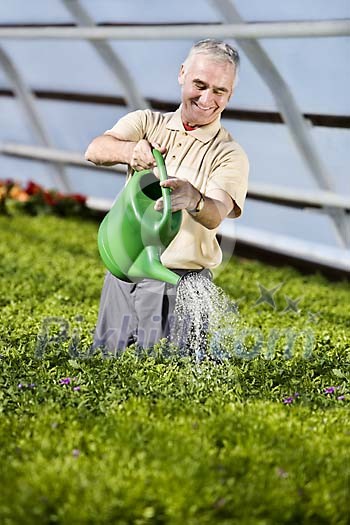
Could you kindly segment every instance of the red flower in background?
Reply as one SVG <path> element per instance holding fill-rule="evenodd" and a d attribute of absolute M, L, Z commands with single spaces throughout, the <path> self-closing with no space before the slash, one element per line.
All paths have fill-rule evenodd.
<path fill-rule="evenodd" d="M 28 181 L 24 191 L 29 195 L 35 195 L 43 192 L 42 188 L 39 185 L 32 181 Z"/>
<path fill-rule="evenodd" d="M 87 198 L 84 195 L 80 194 L 72 194 L 71 196 L 74 200 L 80 204 L 85 205 L 86 203 Z"/>
<path fill-rule="evenodd" d="M 0 212 L 7 214 L 10 209 L 14 210 L 15 208 L 35 215 L 39 213 L 53 213 L 64 216 L 85 213 L 87 212 L 86 204 L 87 198 L 83 195 L 78 193 L 74 194 L 64 194 L 55 190 L 48 190 L 33 181 L 28 181 L 24 186 L 12 180 L 8 179 L 6 180 L 0 180 Z"/>
<path fill-rule="evenodd" d="M 43 196 L 45 203 L 49 205 L 49 206 L 53 206 L 57 205 L 57 199 L 56 201 L 52 193 L 48 191 L 44 191 L 43 194 Z"/>

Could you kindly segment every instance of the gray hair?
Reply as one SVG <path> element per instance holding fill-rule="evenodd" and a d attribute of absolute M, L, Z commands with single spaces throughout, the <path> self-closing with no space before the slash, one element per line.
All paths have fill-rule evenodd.
<path fill-rule="evenodd" d="M 190 50 L 188 55 L 184 63 L 185 67 L 187 65 L 194 55 L 200 54 L 204 54 L 210 56 L 214 61 L 223 62 L 227 62 L 233 65 L 235 76 L 235 80 L 234 84 L 236 85 L 238 81 L 238 75 L 240 63 L 240 57 L 237 49 L 225 42 L 220 40 L 208 38 L 197 42 L 193 46 Z"/>
<path fill-rule="evenodd" d="M 213 39 L 206 39 L 198 42 L 194 44 L 189 53 L 185 61 L 186 62 L 194 55 L 199 54 L 203 54 L 210 55 L 214 59 L 218 61 L 225 61 L 231 63 L 234 67 L 237 72 L 240 62 L 240 57 L 238 52 L 236 49 L 225 42 L 219 40 Z"/>

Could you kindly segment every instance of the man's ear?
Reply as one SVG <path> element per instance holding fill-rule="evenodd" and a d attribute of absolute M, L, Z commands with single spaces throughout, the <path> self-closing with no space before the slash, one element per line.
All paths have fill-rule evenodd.
<path fill-rule="evenodd" d="M 183 85 L 184 81 L 184 77 L 185 73 L 184 69 L 184 65 L 182 64 L 179 71 L 178 77 L 178 81 L 181 86 Z"/>

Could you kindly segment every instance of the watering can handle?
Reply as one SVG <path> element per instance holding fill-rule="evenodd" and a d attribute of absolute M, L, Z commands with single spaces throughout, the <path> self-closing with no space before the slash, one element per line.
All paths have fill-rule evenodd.
<path fill-rule="evenodd" d="M 171 209 L 171 190 L 168 188 L 161 187 L 161 189 L 163 200 L 163 217 L 162 222 L 170 218 L 172 212 Z M 152 149 L 152 153 L 154 157 L 159 171 L 159 175 L 160 181 L 167 180 L 168 177 L 163 157 L 161 153 L 156 149 Z"/>

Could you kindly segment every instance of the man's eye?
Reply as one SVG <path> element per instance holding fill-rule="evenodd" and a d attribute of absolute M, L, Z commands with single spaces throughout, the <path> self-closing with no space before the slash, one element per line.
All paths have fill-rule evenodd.
<path fill-rule="evenodd" d="M 202 84 L 198 83 L 195 83 L 195 87 L 198 89 L 202 89 L 200 90 L 206 89 L 206 86 Z"/>

